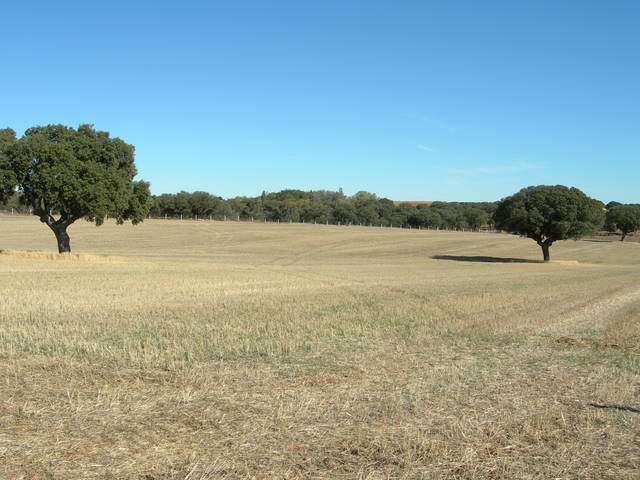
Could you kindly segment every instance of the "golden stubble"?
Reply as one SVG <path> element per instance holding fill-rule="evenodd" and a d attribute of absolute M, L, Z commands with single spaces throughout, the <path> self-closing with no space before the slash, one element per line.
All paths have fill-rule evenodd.
<path fill-rule="evenodd" d="M 405 478 L 635 478 L 640 464 L 638 311 L 640 249 L 636 243 L 562 242 L 552 246 L 553 265 L 538 263 L 540 252 L 532 241 L 507 235 L 332 226 L 215 222 L 148 221 L 136 227 L 79 223 L 70 229 L 74 255 L 57 256 L 52 234 L 34 218 L 0 217 L 0 360 L 0 478 L 139 478 L 143 479 L 264 478 Z"/>

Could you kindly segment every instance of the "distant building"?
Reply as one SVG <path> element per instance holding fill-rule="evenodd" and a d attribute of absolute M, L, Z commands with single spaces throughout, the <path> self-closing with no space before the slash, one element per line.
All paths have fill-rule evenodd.
<path fill-rule="evenodd" d="M 425 205 L 429 206 L 434 202 L 430 201 L 395 201 L 392 203 L 396 206 L 404 205 L 408 205 L 414 207 L 418 206 L 419 205 Z"/>

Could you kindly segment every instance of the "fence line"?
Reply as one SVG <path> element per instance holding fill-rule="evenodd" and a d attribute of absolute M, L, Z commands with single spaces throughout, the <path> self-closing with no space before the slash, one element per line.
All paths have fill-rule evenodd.
<path fill-rule="evenodd" d="M 147 218 L 153 220 L 157 220 L 195 222 L 225 222 L 248 223 L 265 223 L 295 225 L 321 225 L 326 226 L 349 227 L 386 228 L 405 229 L 403 230 L 435 231 L 487 233 L 501 233 L 503 231 L 480 227 L 480 229 L 460 228 L 433 227 L 425 226 L 411 227 L 413 226 L 399 224 L 369 223 L 360 223 L 332 221 L 294 221 L 290 219 L 268 219 L 264 217 L 259 218 L 238 216 L 230 217 L 224 216 L 220 217 L 214 216 L 174 216 L 164 215 L 166 216 L 148 216 Z"/>
<path fill-rule="evenodd" d="M 502 233 L 502 231 L 488 228 L 472 229 L 458 229 L 454 228 L 422 226 L 414 227 L 407 225 L 398 224 L 370 223 L 334 222 L 326 220 L 322 222 L 316 221 L 311 222 L 275 219 L 271 220 L 263 217 L 261 218 L 235 216 L 231 218 L 226 216 L 218 217 L 212 215 L 206 216 L 200 216 L 196 215 L 187 217 L 183 215 L 177 216 L 153 216 L 149 215 L 146 219 L 157 220 L 195 222 L 213 222 L 217 221 L 243 223 L 262 223 L 308 225 L 318 225 L 344 227 L 390 228 L 401 229 L 406 230 L 460 232 L 487 233 Z M 12 207 L 11 211 L 0 209 L 0 211 L 11 216 L 33 216 L 33 213 L 27 213 L 16 211 Z"/>
<path fill-rule="evenodd" d="M 176 216 L 174 217 L 166 215 L 161 217 L 149 216 L 146 219 L 157 220 L 195 222 L 220 222 L 253 223 L 262 223 L 308 225 L 317 225 L 343 227 L 389 228 L 408 230 L 453 232 L 482 233 L 506 233 L 502 231 L 484 227 L 477 229 L 461 229 L 441 227 L 412 227 L 407 225 L 379 224 L 347 223 L 323 221 L 325 222 L 314 221 L 310 222 L 301 221 L 295 222 L 291 220 L 282 221 L 278 219 L 274 220 L 270 220 L 265 218 L 258 219 L 251 217 L 245 218 L 238 216 L 231 218 L 224 216 L 222 218 L 213 216 L 200 217 L 196 215 L 192 217 Z M 27 213 L 19 211 L 0 208 L 0 212 L 8 216 L 23 216 L 21 217 L 36 216 L 32 213 Z M 592 235 L 597 237 L 606 236 L 620 236 L 615 232 L 600 231 Z M 626 235 L 628 237 L 635 237 L 634 233 Z"/>

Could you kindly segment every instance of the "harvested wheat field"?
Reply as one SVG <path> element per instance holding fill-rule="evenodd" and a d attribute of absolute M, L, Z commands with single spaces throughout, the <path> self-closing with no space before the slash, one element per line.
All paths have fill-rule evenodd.
<path fill-rule="evenodd" d="M 55 238 L 36 218 L 1 216 L 0 227 L 0 479 L 363 479 L 638 479 L 640 473 L 640 244 L 588 241 L 559 242 L 551 248 L 552 264 L 541 264 L 539 248 L 530 240 L 507 235 L 331 226 L 205 222 L 148 221 L 138 226 L 107 224 L 99 228 L 80 221 L 70 229 L 73 256 L 54 256 Z"/>

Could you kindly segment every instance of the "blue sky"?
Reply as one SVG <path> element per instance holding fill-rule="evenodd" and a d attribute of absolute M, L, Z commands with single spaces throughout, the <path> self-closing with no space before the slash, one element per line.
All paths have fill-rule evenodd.
<path fill-rule="evenodd" d="M 153 193 L 204 190 L 227 198 L 289 188 L 344 190 L 348 195 L 364 189 L 395 200 L 491 201 L 530 185 L 559 184 L 574 186 L 603 201 L 640 202 L 640 1 L 335 1 L 272 1 L 7 2 L 3 5 L 0 128 L 11 127 L 21 135 L 29 126 L 56 123 L 74 126 L 88 122 L 135 145 L 139 177 L 151 182 Z"/>

